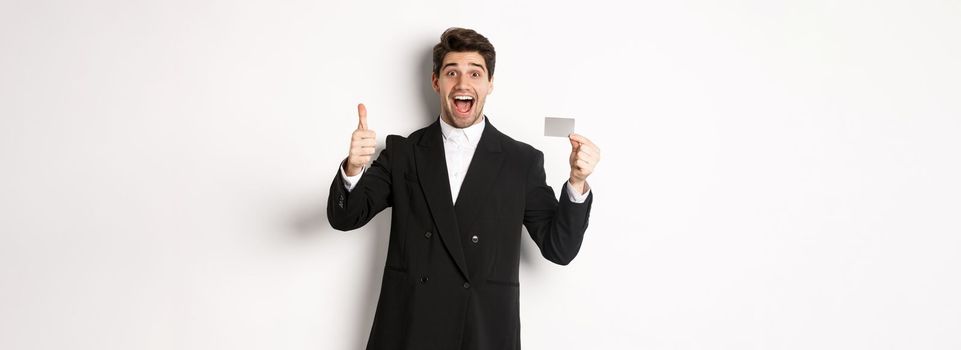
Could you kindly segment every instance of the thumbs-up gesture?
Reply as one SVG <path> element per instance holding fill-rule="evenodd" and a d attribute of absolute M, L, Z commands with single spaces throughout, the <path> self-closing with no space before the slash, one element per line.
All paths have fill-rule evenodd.
<path fill-rule="evenodd" d="M 365 105 L 361 103 L 357 105 L 359 121 L 357 129 L 352 134 L 348 159 L 344 167 L 346 175 L 351 176 L 359 174 L 372 159 L 376 146 L 376 133 L 368 129 L 367 122 L 367 111 Z"/>
<path fill-rule="evenodd" d="M 568 136 L 573 150 L 569 158 L 571 171 L 569 183 L 580 193 L 585 193 L 585 188 L 586 178 L 592 173 L 596 165 L 600 160 L 600 151 L 598 147 L 587 138 L 578 134 L 573 133 Z"/>

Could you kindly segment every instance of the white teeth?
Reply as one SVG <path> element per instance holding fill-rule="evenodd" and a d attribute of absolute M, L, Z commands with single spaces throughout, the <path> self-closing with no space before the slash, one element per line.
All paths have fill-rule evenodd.
<path fill-rule="evenodd" d="M 473 97 L 469 96 L 454 96 L 454 99 L 457 100 L 473 100 Z"/>

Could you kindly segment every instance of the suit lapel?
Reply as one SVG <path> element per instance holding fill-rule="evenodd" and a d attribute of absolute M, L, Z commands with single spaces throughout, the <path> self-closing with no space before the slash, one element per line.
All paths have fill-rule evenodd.
<path fill-rule="evenodd" d="M 501 147 L 501 139 L 502 135 L 488 120 L 474 154 L 457 198 L 457 202 L 455 206 L 459 227 L 463 229 L 469 229 L 478 216 L 482 207 L 486 203 L 486 199 L 499 172 L 503 158 Z"/>
<path fill-rule="evenodd" d="M 418 143 L 415 155 L 415 161 L 420 184 L 425 194 L 428 206 L 439 234 L 444 245 L 465 278 L 469 281 L 469 277 L 465 257 L 461 243 L 460 234 L 451 197 L 447 167 L 439 121 L 435 121 L 426 131 Z"/>

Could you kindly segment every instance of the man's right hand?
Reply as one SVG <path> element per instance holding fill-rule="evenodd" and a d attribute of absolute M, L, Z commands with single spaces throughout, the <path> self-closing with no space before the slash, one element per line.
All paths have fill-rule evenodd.
<path fill-rule="evenodd" d="M 354 176 L 362 172 L 364 168 L 372 159 L 376 146 L 376 133 L 367 127 L 367 113 L 366 108 L 362 103 L 357 105 L 359 121 L 357 129 L 353 132 L 351 140 L 348 159 L 344 166 L 345 173 L 349 176 Z"/>

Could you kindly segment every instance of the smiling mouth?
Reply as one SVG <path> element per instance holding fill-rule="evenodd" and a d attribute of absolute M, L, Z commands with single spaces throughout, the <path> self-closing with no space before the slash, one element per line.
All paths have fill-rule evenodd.
<path fill-rule="evenodd" d="M 472 108 L 474 104 L 474 98 L 471 96 L 458 95 L 453 97 L 454 107 L 455 111 L 460 114 L 467 114 Z"/>

